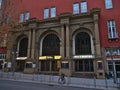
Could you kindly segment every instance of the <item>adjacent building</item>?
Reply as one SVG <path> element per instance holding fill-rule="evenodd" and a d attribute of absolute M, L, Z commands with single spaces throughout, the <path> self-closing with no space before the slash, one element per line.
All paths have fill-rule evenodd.
<path fill-rule="evenodd" d="M 120 7 L 120 1 L 118 0 L 63 0 L 50 0 L 52 1 L 46 0 L 29 0 L 29 4 L 27 0 L 3 0 L 8 4 L 3 4 L 3 7 L 7 7 L 2 12 L 5 20 L 8 22 L 4 24 L 9 26 L 9 37 L 7 54 L 6 63 L 7 70 L 11 70 L 22 71 L 26 73 L 34 73 L 34 72 L 50 74 L 59 74 L 63 73 L 66 75 L 71 76 L 88 77 L 92 77 L 96 74 L 98 78 L 103 78 L 106 72 L 107 73 L 112 76 L 116 76 L 120 69 L 120 38 L 119 36 L 120 32 L 119 28 L 120 20 L 120 13 L 118 12 Z"/>

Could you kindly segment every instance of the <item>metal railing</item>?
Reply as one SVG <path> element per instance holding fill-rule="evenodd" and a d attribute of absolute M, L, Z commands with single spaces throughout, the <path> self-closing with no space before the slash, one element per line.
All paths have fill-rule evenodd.
<path fill-rule="evenodd" d="M 52 85 L 61 85 L 72 86 L 81 87 L 85 87 L 90 88 L 88 87 L 93 88 L 117 88 L 118 85 L 114 83 L 112 79 L 106 79 L 108 78 L 102 79 L 96 79 L 96 77 L 95 77 L 91 79 L 85 78 L 69 77 L 65 77 L 66 82 L 64 84 L 62 83 L 58 83 L 58 81 L 60 77 L 60 76 L 55 75 L 51 75 L 37 74 L 26 74 L 18 72 L 15 72 L 13 76 L 12 72 L 4 72 L 0 71 L 0 79 L 7 79 L 21 81 L 31 82 L 42 83 Z"/>

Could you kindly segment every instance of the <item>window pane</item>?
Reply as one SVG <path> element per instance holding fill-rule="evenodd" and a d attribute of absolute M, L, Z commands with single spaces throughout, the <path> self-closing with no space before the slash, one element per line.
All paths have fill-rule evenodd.
<path fill-rule="evenodd" d="M 0 0 L 0 10 L 2 5 L 2 0 Z"/>
<path fill-rule="evenodd" d="M 28 12 L 26 12 L 25 16 L 25 20 L 29 20 L 30 16 L 30 13 Z"/>
<path fill-rule="evenodd" d="M 87 12 L 87 2 L 81 2 L 81 13 L 83 13 Z"/>
<path fill-rule="evenodd" d="M 52 8 L 51 9 L 51 17 L 56 17 L 56 8 L 54 7 Z"/>
<path fill-rule="evenodd" d="M 67 69 L 68 67 L 69 69 L 69 63 L 61 63 L 61 68 Z"/>
<path fill-rule="evenodd" d="M 20 15 L 20 22 L 23 22 L 24 20 L 24 14 L 22 12 Z"/>
<path fill-rule="evenodd" d="M 52 61 L 52 71 L 57 71 L 58 70 L 57 67 L 57 61 Z"/>
<path fill-rule="evenodd" d="M 32 63 L 26 63 L 26 68 L 32 68 Z"/>
<path fill-rule="evenodd" d="M 109 20 L 108 23 L 108 34 L 109 38 L 117 38 L 118 37 L 117 34 L 115 25 L 115 21 L 113 20 Z"/>
<path fill-rule="evenodd" d="M 78 14 L 79 12 L 79 5 L 80 4 L 76 3 L 74 4 L 73 5 L 73 14 Z"/>
<path fill-rule="evenodd" d="M 103 65 L 102 67 L 102 62 L 98 62 L 98 69 L 102 69 Z"/>
<path fill-rule="evenodd" d="M 112 4 L 112 0 L 105 0 L 105 5 L 106 9 L 109 9 L 113 7 Z"/>
<path fill-rule="evenodd" d="M 93 61 L 91 60 L 75 60 L 75 71 L 78 72 L 93 72 L 94 70 L 93 68 L 94 64 L 93 66 Z"/>
<path fill-rule="evenodd" d="M 81 32 L 77 34 L 75 38 L 75 54 L 78 55 L 86 55 L 86 54 L 90 55 L 91 53 L 91 43 L 89 34 L 88 34 L 85 32 Z"/>
<path fill-rule="evenodd" d="M 43 55 L 47 56 L 45 55 L 51 56 L 56 55 L 60 55 L 60 41 L 58 37 L 54 34 L 50 34 L 48 35 L 44 38 L 43 42 L 42 55 L 45 56 Z"/>
<path fill-rule="evenodd" d="M 88 61 L 84 61 L 85 71 L 87 71 L 88 73 L 89 69 L 89 62 Z"/>
<path fill-rule="evenodd" d="M 41 61 L 41 71 L 50 71 L 50 61 L 48 60 L 44 61 Z"/>
<path fill-rule="evenodd" d="M 49 9 L 45 8 L 47 9 L 44 9 L 44 19 L 48 18 L 49 16 Z"/>

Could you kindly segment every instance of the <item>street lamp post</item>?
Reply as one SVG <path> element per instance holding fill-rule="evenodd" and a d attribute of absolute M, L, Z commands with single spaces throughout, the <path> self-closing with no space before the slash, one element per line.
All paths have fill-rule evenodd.
<path fill-rule="evenodd" d="M 13 55 L 13 77 L 14 75 L 16 64 L 16 58 L 18 53 L 15 49 L 12 53 Z"/>
<path fill-rule="evenodd" d="M 38 67 L 39 69 L 38 65 L 39 61 L 38 63 L 39 53 L 39 43 L 38 42 L 34 43 L 36 44 L 36 71 L 38 74 Z"/>
<path fill-rule="evenodd" d="M 110 52 L 112 65 L 113 76 L 113 80 L 115 84 L 116 82 L 116 74 L 114 62 L 113 56 L 113 52 L 111 48 Z"/>

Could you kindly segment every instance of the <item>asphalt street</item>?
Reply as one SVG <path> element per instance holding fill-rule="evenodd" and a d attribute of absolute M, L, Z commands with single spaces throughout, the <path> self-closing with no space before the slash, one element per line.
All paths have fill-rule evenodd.
<path fill-rule="evenodd" d="M 85 88 L 81 88 L 71 87 L 61 86 L 47 85 L 37 83 L 25 82 L 18 81 L 4 80 L 0 80 L 0 90 L 101 90 L 99 89 L 95 89 Z"/>

